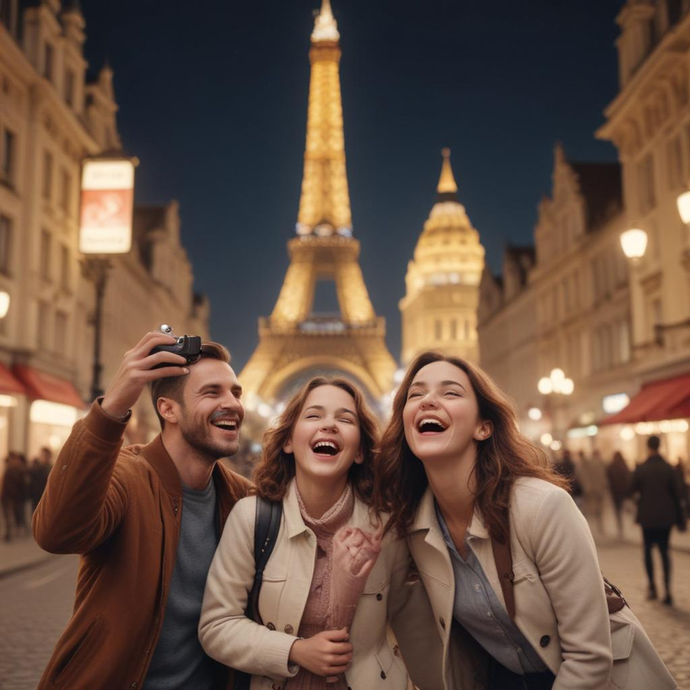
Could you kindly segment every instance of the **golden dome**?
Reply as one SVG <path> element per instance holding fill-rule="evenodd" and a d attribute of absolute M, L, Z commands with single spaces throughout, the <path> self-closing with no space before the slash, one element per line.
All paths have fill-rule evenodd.
<path fill-rule="evenodd" d="M 484 266 L 484 249 L 480 242 L 479 234 L 470 221 L 463 205 L 457 199 L 457 187 L 450 161 L 450 150 L 446 148 L 442 150 L 443 160 L 441 173 L 437 189 L 438 197 L 425 224 L 414 253 L 414 258 L 408 265 L 406 280 L 408 299 L 425 287 L 452 284 L 478 286 Z"/>

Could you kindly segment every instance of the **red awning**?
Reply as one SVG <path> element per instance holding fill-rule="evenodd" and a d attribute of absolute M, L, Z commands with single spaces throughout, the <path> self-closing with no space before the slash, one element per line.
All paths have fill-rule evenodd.
<path fill-rule="evenodd" d="M 58 377 L 26 365 L 15 365 L 13 370 L 16 376 L 23 384 L 29 397 L 33 399 L 40 399 L 68 405 L 79 408 L 84 408 L 85 404 L 70 381 Z"/>
<path fill-rule="evenodd" d="M 0 363 L 0 393 L 7 394 L 26 394 L 25 388 L 22 384 L 12 373 L 6 366 Z"/>
<path fill-rule="evenodd" d="M 599 421 L 599 425 L 624 424 L 672 419 L 690 418 L 690 374 L 685 374 L 680 376 L 644 384 L 637 394 L 624 409 L 612 416 Z"/>

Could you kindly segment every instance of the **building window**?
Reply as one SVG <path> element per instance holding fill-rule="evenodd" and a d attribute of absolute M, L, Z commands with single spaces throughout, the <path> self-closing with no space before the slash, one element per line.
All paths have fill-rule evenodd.
<path fill-rule="evenodd" d="M 70 254 L 69 249 L 66 245 L 62 245 L 61 249 L 60 266 L 60 286 L 63 291 L 70 292 L 71 273 L 70 268 Z"/>
<path fill-rule="evenodd" d="M 14 185 L 15 167 L 15 154 L 16 138 L 13 132 L 7 129 L 3 129 L 2 136 L 2 140 L 0 144 L 0 181 L 10 185 Z"/>
<path fill-rule="evenodd" d="M 64 95 L 65 101 L 69 107 L 74 107 L 74 98 L 75 84 L 76 80 L 74 71 L 68 68 L 65 73 L 64 91 Z"/>
<path fill-rule="evenodd" d="M 570 278 L 566 277 L 562 282 L 562 286 L 564 305 L 565 313 L 568 314 L 571 312 L 572 308 L 571 294 L 570 287 Z"/>
<path fill-rule="evenodd" d="M 470 334 L 471 326 L 470 321 L 466 319 L 464 322 L 464 334 L 465 340 L 469 341 L 470 339 Z"/>
<path fill-rule="evenodd" d="M 51 275 L 51 247 L 52 241 L 51 234 L 48 230 L 44 229 L 41 232 L 41 236 L 39 260 L 40 263 L 39 268 L 41 278 L 49 282 Z"/>
<path fill-rule="evenodd" d="M 667 143 L 668 177 L 669 189 L 674 190 L 683 187 L 684 181 L 683 165 L 682 152 L 682 148 L 680 136 L 677 136 Z"/>
<path fill-rule="evenodd" d="M 46 42 L 44 49 L 44 65 L 43 76 L 52 82 L 53 76 L 53 61 L 54 51 L 52 45 Z"/>
<path fill-rule="evenodd" d="M 55 352 L 59 355 L 64 357 L 67 353 L 67 332 L 68 318 L 67 314 L 61 311 L 57 311 L 55 318 Z"/>
<path fill-rule="evenodd" d="M 51 201 L 52 197 L 53 173 L 53 155 L 46 151 L 44 154 L 42 188 L 42 196 L 44 200 Z"/>
<path fill-rule="evenodd" d="M 644 214 L 653 209 L 656 205 L 655 183 L 654 176 L 654 158 L 650 152 L 638 165 L 638 192 L 640 208 L 640 212 Z"/>
<path fill-rule="evenodd" d="M 438 343 L 442 338 L 442 323 L 441 321 L 437 319 L 434 326 L 435 339 Z"/>
<path fill-rule="evenodd" d="M 71 182 L 71 177 L 68 171 L 62 168 L 60 178 L 61 182 L 60 191 L 60 207 L 68 216 L 70 212 Z"/>
<path fill-rule="evenodd" d="M 6 275 L 10 274 L 9 268 L 11 264 L 10 255 L 11 257 L 12 241 L 12 222 L 10 218 L 4 215 L 0 215 L 0 273 Z"/>
<path fill-rule="evenodd" d="M 42 349 L 48 349 L 48 345 L 49 315 L 49 306 L 46 302 L 39 301 L 38 306 L 38 320 L 36 334 L 37 332 L 37 337 L 38 347 Z"/>
<path fill-rule="evenodd" d="M 453 340 L 457 340 L 458 336 L 457 319 L 452 319 L 450 323 L 450 327 L 451 339 Z"/>

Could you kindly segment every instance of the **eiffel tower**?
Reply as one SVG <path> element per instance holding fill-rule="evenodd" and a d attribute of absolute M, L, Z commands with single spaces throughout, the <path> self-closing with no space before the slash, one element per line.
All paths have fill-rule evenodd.
<path fill-rule="evenodd" d="M 259 344 L 239 377 L 245 390 L 268 402 L 276 402 L 286 397 L 314 374 L 340 374 L 358 383 L 371 402 L 375 402 L 391 388 L 396 364 L 385 343 L 385 318 L 375 315 L 359 264 L 360 243 L 353 235 L 346 167 L 339 69 L 341 52 L 338 29 L 328 0 L 323 0 L 311 36 L 310 62 L 311 69 L 304 171 L 295 237 L 288 241 L 290 264 L 272 315 L 259 319 Z M 317 286 L 322 280 L 334 284 L 338 305 L 338 314 L 321 314 L 313 312 Z"/>

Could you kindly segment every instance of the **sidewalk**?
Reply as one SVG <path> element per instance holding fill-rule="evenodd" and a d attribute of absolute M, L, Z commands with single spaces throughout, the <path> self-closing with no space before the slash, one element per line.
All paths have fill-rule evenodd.
<path fill-rule="evenodd" d="M 14 539 L 10 542 L 0 541 L 0 579 L 8 576 L 17 572 L 31 568 L 49 559 L 54 558 L 54 556 L 42 550 L 35 542 L 32 536 L 22 536 Z"/>

